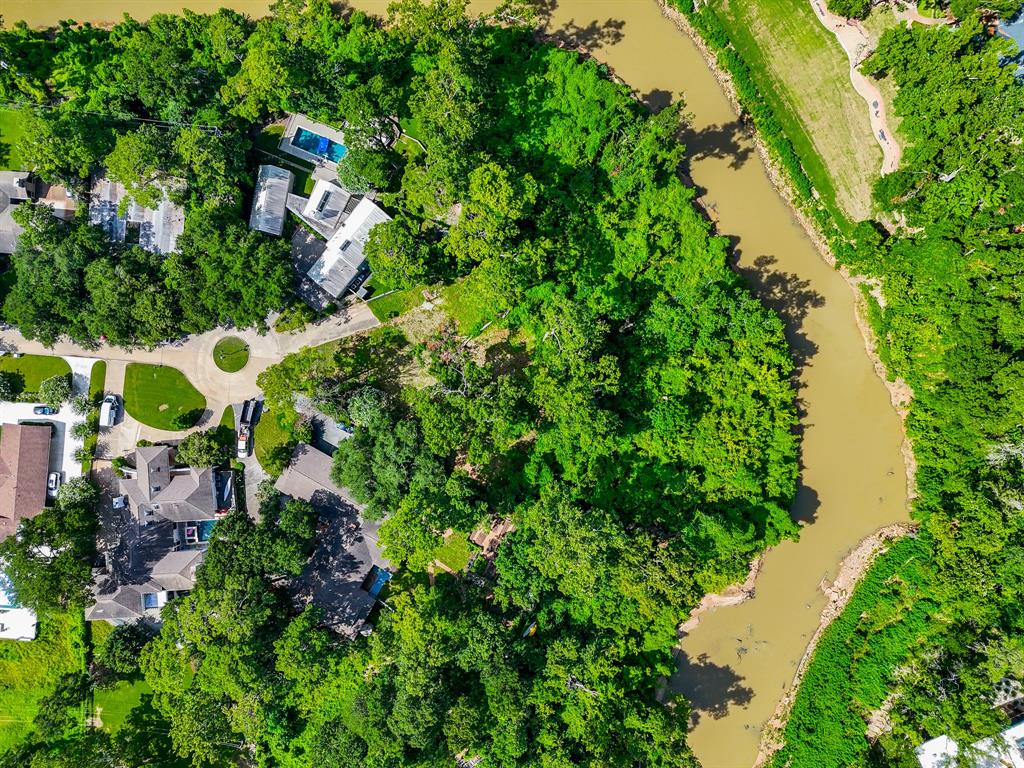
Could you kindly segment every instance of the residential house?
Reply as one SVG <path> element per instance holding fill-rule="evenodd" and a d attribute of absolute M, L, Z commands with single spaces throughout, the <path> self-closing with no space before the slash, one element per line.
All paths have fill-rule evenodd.
<path fill-rule="evenodd" d="M 976 768 L 1024 768 L 1024 722 L 1019 722 L 996 735 L 976 742 L 961 757 L 958 743 L 945 735 L 934 738 L 916 748 L 915 753 L 922 768 L 956 768 L 961 765 Z"/>
<path fill-rule="evenodd" d="M 95 604 L 86 612 L 89 620 L 103 619 L 115 624 L 130 622 L 141 618 L 158 619 L 160 610 L 171 598 L 191 590 L 216 521 L 230 510 L 233 502 L 231 472 L 208 468 L 175 467 L 174 449 L 168 446 L 148 446 L 135 449 L 135 470 L 128 469 L 119 484 L 130 517 L 119 552 L 108 558 L 108 573 L 97 586 Z"/>
<path fill-rule="evenodd" d="M 322 532 L 317 541 L 317 547 L 305 571 L 299 579 L 295 596 L 299 604 L 313 602 L 324 612 L 327 624 L 345 635 L 352 636 L 368 630 L 366 621 L 375 603 L 377 595 L 390 577 L 388 561 L 382 555 L 377 543 L 377 524 L 361 519 L 361 506 L 352 497 L 350 491 L 335 484 L 330 478 L 331 456 L 305 443 L 300 443 L 295 449 L 291 462 L 274 485 L 283 496 L 310 501 L 319 514 Z"/>
<path fill-rule="evenodd" d="M 183 208 L 171 200 L 170 192 L 182 183 L 178 180 L 170 180 L 162 186 L 162 198 L 155 208 L 146 208 L 131 200 L 126 200 L 128 194 L 124 186 L 103 176 L 95 176 L 90 194 L 89 213 L 90 223 L 102 227 L 112 242 L 136 242 L 143 248 L 153 253 L 166 254 L 176 251 L 178 238 L 184 230 L 185 215 Z"/>
<path fill-rule="evenodd" d="M 286 205 L 294 179 L 293 174 L 288 170 L 272 165 L 260 165 L 249 222 L 250 229 L 258 230 L 271 235 L 280 236 L 284 227 L 286 216 Z"/>
<path fill-rule="evenodd" d="M 0 540 L 13 535 L 22 519 L 34 517 L 42 511 L 46 503 L 46 491 L 50 451 L 51 429 L 50 425 L 4 424 L 0 433 Z"/>
<path fill-rule="evenodd" d="M 308 271 L 307 276 L 329 295 L 336 298 L 342 295 L 349 286 L 365 268 L 366 260 L 364 249 L 370 233 L 376 225 L 390 221 L 391 217 L 370 199 L 364 196 L 358 203 L 327 242 L 324 252 Z"/>
<path fill-rule="evenodd" d="M 0 253 L 13 253 L 22 230 L 21 225 L 14 221 L 12 214 L 18 205 L 28 203 L 48 206 L 58 218 L 67 219 L 72 217 L 76 207 L 76 203 L 64 187 L 47 185 L 27 172 L 17 171 L 0 171 Z"/>
<path fill-rule="evenodd" d="M 288 209 L 327 241 L 339 228 L 344 217 L 349 215 L 358 201 L 351 193 L 332 180 L 320 178 L 316 181 L 313 190 L 308 198 L 293 194 L 288 196 Z"/>

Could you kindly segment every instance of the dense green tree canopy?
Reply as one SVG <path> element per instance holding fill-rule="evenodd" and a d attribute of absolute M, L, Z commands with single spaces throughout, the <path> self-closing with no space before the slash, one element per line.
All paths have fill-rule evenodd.
<path fill-rule="evenodd" d="M 218 522 L 194 591 L 167 605 L 162 632 L 144 647 L 141 665 L 177 753 L 198 765 L 237 757 L 265 766 L 437 766 L 480 756 L 486 765 L 688 766 L 694 763 L 685 742 L 686 702 L 658 702 L 659 678 L 671 672 L 677 625 L 704 593 L 744 577 L 752 557 L 797 529 L 786 512 L 795 490 L 797 442 L 790 362 L 780 319 L 753 299 L 728 264 L 727 240 L 714 234 L 679 175 L 681 104 L 651 116 L 595 62 L 537 41 L 522 3 L 506 3 L 491 17 L 468 17 L 464 0 L 396 2 L 382 27 L 358 13 L 340 19 L 325 0 L 281 0 L 257 23 L 227 12 L 123 23 L 95 35 L 101 61 L 80 74 L 81 93 L 53 77 L 44 57 L 9 87 L 93 103 L 115 135 L 105 155 L 76 158 L 71 170 L 113 158 L 120 177 L 143 194 L 154 173 L 182 180 L 188 216 L 178 253 L 152 260 L 132 247 L 114 251 L 88 225 L 37 222 L 13 258 L 18 277 L 7 312 L 42 334 L 151 343 L 164 327 L 194 333 L 223 322 L 254 326 L 288 298 L 287 244 L 250 232 L 237 215 L 233 155 L 257 127 L 293 109 L 345 127 L 355 150 L 340 174 L 374 183 L 395 220 L 375 230 L 368 245 L 370 264 L 390 288 L 443 279 L 449 292 L 437 302 L 453 317 L 410 344 L 397 326 L 291 355 L 259 376 L 268 414 L 297 437 L 296 391 L 354 431 L 335 453 L 332 475 L 380 525 L 379 542 L 396 571 L 369 637 L 343 638 L 317 608 L 292 599 L 318 537 L 315 508 L 261 492 L 258 524 L 239 511 Z M 493 561 L 422 579 L 458 540 L 500 521 L 512 526 Z M 166 141 L 143 162 L 119 164 L 159 130 Z M 47 268 L 74 290 L 32 294 Z M 400 152 L 391 146 L 398 123 L 415 135 Z M 174 123 L 143 132 L 130 117 Z"/>

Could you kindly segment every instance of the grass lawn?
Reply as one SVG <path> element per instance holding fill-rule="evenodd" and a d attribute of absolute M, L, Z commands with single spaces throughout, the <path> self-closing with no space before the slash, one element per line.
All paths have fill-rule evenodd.
<path fill-rule="evenodd" d="M 0 358 L 0 372 L 8 373 L 11 377 L 15 395 L 25 392 L 36 392 L 43 380 L 56 376 L 70 374 L 72 369 L 64 359 L 59 357 L 27 354 L 20 357 L 5 355 Z"/>
<path fill-rule="evenodd" d="M 114 687 L 107 689 L 97 689 L 94 694 L 93 701 L 94 716 L 98 717 L 102 723 L 103 729 L 111 733 L 116 732 L 123 724 L 132 710 L 141 703 L 141 699 L 143 695 L 152 693 L 152 688 L 142 679 L 130 681 L 124 680 L 118 681 Z"/>
<path fill-rule="evenodd" d="M 455 532 L 446 538 L 445 542 L 435 553 L 435 558 L 443 563 L 456 572 L 461 572 L 467 567 L 470 558 L 476 546 L 469 542 L 467 534 L 459 532 Z"/>
<path fill-rule="evenodd" d="M 475 288 L 471 277 L 456 282 L 441 289 L 440 294 L 443 300 L 442 308 L 456 323 L 460 333 L 471 337 L 476 336 L 487 322 L 496 318 L 492 306 L 483 302 Z"/>
<path fill-rule="evenodd" d="M 367 303 L 375 317 L 382 322 L 398 316 L 422 304 L 424 300 L 422 292 L 426 286 L 416 286 L 412 288 L 397 291 L 393 291 L 383 286 L 370 283 L 374 289 L 374 295 Z"/>
<path fill-rule="evenodd" d="M 219 340 L 214 347 L 213 354 L 215 363 L 220 370 L 230 373 L 240 371 L 247 363 L 249 359 L 249 347 L 241 338 L 229 336 Z"/>
<path fill-rule="evenodd" d="M 818 21 L 809 3 L 802 0 L 714 0 L 713 6 L 740 53 L 752 68 L 764 94 L 775 110 L 813 183 L 830 209 L 840 215 L 840 224 L 866 217 L 871 212 L 870 189 L 879 172 L 882 155 L 873 135 L 865 102 L 854 90 L 849 78 L 848 59 L 836 40 Z"/>
<path fill-rule="evenodd" d="M 30 642 L 0 640 L 0 753 L 21 740 L 31 728 L 31 721 L 37 710 L 39 700 L 50 693 L 58 678 L 63 674 L 81 668 L 83 663 L 84 643 L 82 614 L 54 613 L 40 617 L 38 638 Z"/>
<path fill-rule="evenodd" d="M 310 194 L 315 183 L 312 177 L 313 165 L 304 161 L 297 157 L 281 152 L 279 146 L 284 134 L 284 124 L 275 124 L 264 129 L 255 140 L 255 146 L 261 155 L 259 159 L 261 163 L 270 163 L 279 165 L 291 171 L 295 176 L 292 192 L 306 195 Z"/>
<path fill-rule="evenodd" d="M 294 448 L 295 442 L 289 432 L 281 426 L 277 413 L 264 411 L 260 416 L 253 433 L 255 455 L 261 467 L 271 475 L 278 476 L 283 470 Z"/>
<path fill-rule="evenodd" d="M 24 170 L 24 161 L 13 145 L 24 133 L 24 128 L 20 116 L 15 110 L 0 109 L 0 170 Z"/>
<path fill-rule="evenodd" d="M 124 406 L 127 412 L 143 424 L 159 429 L 176 431 L 194 425 L 202 415 L 206 406 L 206 399 L 188 380 L 182 372 L 172 367 L 135 363 L 131 363 L 126 367 L 124 393 Z"/>

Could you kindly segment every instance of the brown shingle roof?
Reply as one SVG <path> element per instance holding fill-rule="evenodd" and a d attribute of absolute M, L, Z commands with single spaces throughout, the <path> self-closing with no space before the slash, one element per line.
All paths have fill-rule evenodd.
<path fill-rule="evenodd" d="M 4 424 L 0 436 L 0 539 L 15 533 L 19 520 L 36 516 L 45 506 L 51 430 L 50 426 Z"/>

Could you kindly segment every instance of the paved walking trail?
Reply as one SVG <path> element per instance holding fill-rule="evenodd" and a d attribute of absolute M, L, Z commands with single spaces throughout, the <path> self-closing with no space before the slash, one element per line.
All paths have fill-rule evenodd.
<path fill-rule="evenodd" d="M 874 137 L 883 151 L 882 176 L 898 169 L 902 151 L 887 123 L 884 101 L 878 88 L 864 75 L 859 71 L 858 66 L 870 52 L 870 38 L 858 21 L 846 19 L 829 12 L 825 5 L 825 0 L 810 0 L 812 7 L 823 26 L 835 36 L 846 53 L 850 63 L 850 79 L 855 89 L 868 105 L 870 121 Z"/>
<path fill-rule="evenodd" d="M 260 394 L 256 379 L 258 374 L 290 353 L 306 347 L 319 345 L 375 327 L 380 324 L 364 302 L 356 302 L 343 308 L 339 314 L 296 333 L 279 333 L 272 330 L 261 336 L 254 330 L 219 329 L 149 350 L 141 349 L 129 350 L 110 346 L 88 349 L 73 343 L 62 341 L 49 348 L 37 341 L 29 340 L 14 328 L 0 332 L 0 347 L 10 351 L 77 358 L 102 359 L 108 363 L 105 391 L 123 395 L 125 370 L 129 362 L 167 365 L 180 369 L 207 400 L 207 412 L 194 429 L 205 429 L 217 424 L 226 407 Z M 109 435 L 101 434 L 98 455 L 115 456 L 133 448 L 138 439 L 156 440 L 181 437 L 185 432 L 162 431 L 141 424 L 125 413 L 122 422 Z M 238 336 L 250 346 L 250 360 L 240 372 L 226 373 L 217 367 L 213 358 L 213 347 L 224 336 Z"/>

